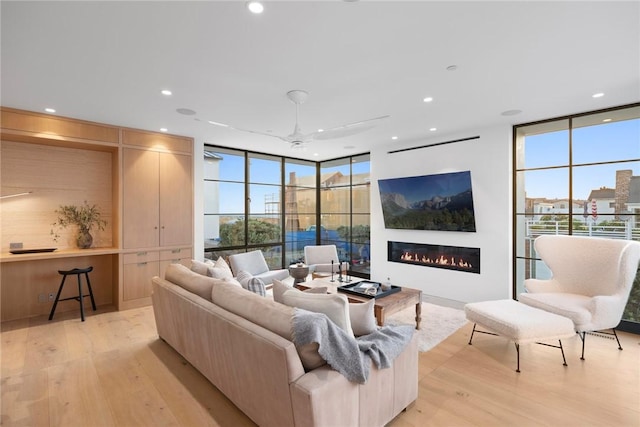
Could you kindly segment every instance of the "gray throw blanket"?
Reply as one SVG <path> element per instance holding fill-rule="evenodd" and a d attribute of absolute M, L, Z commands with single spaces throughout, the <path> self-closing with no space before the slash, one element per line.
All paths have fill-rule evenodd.
<path fill-rule="evenodd" d="M 393 361 L 403 350 L 413 336 L 414 329 L 413 325 L 383 326 L 371 334 L 355 338 L 339 327 L 324 314 L 312 312 L 302 309 L 296 308 L 293 317 L 293 340 L 296 346 L 301 346 L 314 342 L 319 344 L 318 353 L 331 367 L 339 372 L 352 382 L 365 383 L 368 379 L 371 361 L 373 361 L 379 369 L 389 368 Z"/>

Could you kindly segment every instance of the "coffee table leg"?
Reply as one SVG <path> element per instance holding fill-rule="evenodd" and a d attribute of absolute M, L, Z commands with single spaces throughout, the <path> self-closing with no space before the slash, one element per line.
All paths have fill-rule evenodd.
<path fill-rule="evenodd" d="M 418 302 L 416 305 L 416 319 L 415 317 L 416 323 L 416 329 L 418 330 L 420 329 L 421 317 L 421 311 L 422 307 L 421 306 L 421 302 Z"/>

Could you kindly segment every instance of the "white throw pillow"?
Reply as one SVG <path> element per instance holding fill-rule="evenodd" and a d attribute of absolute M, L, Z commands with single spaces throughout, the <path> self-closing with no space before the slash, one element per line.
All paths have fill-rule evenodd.
<path fill-rule="evenodd" d="M 349 334 L 353 336 L 349 313 L 349 304 L 346 296 L 341 294 L 318 294 L 303 292 L 296 290 L 287 290 L 282 296 L 284 304 L 314 312 L 323 313 L 339 327 Z"/>
<path fill-rule="evenodd" d="M 223 258 L 219 257 L 215 262 L 215 263 L 209 260 L 205 263 L 208 264 L 208 270 L 207 275 L 214 278 L 223 279 L 229 279 L 233 278 L 232 272 L 229 266 Z"/>
<path fill-rule="evenodd" d="M 286 291 L 292 291 L 312 293 L 325 294 L 329 291 L 327 286 L 310 288 L 302 291 L 294 287 L 288 285 L 280 281 L 281 280 L 274 279 L 273 282 L 272 292 L 274 301 L 284 304 L 282 296 Z"/>
<path fill-rule="evenodd" d="M 377 327 L 376 319 L 374 313 L 375 299 L 371 298 L 369 301 L 362 303 L 350 303 L 349 306 L 350 322 L 354 335 L 357 336 L 367 335 L 376 331 Z"/>

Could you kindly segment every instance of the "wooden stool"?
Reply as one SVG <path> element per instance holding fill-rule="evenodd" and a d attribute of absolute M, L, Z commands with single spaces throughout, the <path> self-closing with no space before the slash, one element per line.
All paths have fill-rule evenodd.
<path fill-rule="evenodd" d="M 60 270 L 57 272 L 63 276 L 63 277 L 58 291 L 51 311 L 48 319 L 52 321 L 58 302 L 61 301 L 74 299 L 80 302 L 81 321 L 85 321 L 84 312 L 83 298 L 89 296 L 91 300 L 93 311 L 96 311 L 96 306 L 90 282 L 88 274 L 94 268 L 91 266 L 86 268 L 75 268 L 71 270 Z M 68 275 L 76 275 L 78 282 L 78 289 L 79 295 L 77 296 L 59 299 L 66 279 Z M 87 285 L 89 293 L 88 295 L 83 295 L 81 283 L 81 274 L 85 275 Z"/>

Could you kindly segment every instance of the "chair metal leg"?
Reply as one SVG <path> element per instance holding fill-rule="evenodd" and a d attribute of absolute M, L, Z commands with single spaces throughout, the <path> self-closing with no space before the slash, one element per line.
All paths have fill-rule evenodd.
<path fill-rule="evenodd" d="M 623 350 L 623 348 L 622 348 L 616 332 L 615 329 L 616 328 L 612 328 L 613 335 L 614 335 L 618 345 L 618 349 L 621 350 Z"/>
<path fill-rule="evenodd" d="M 472 343 L 472 341 L 474 334 L 476 330 L 476 324 L 475 322 L 473 328 L 472 333 L 470 339 L 468 343 L 470 346 Z"/>
<path fill-rule="evenodd" d="M 585 346 L 586 332 L 578 332 L 579 337 L 580 336 L 582 343 L 582 347 L 581 360 L 585 360 L 584 357 L 584 350 Z"/>
<path fill-rule="evenodd" d="M 517 367 L 516 372 L 520 373 L 520 361 L 519 344 L 517 343 L 515 343 L 515 345 L 517 353 Z"/>

